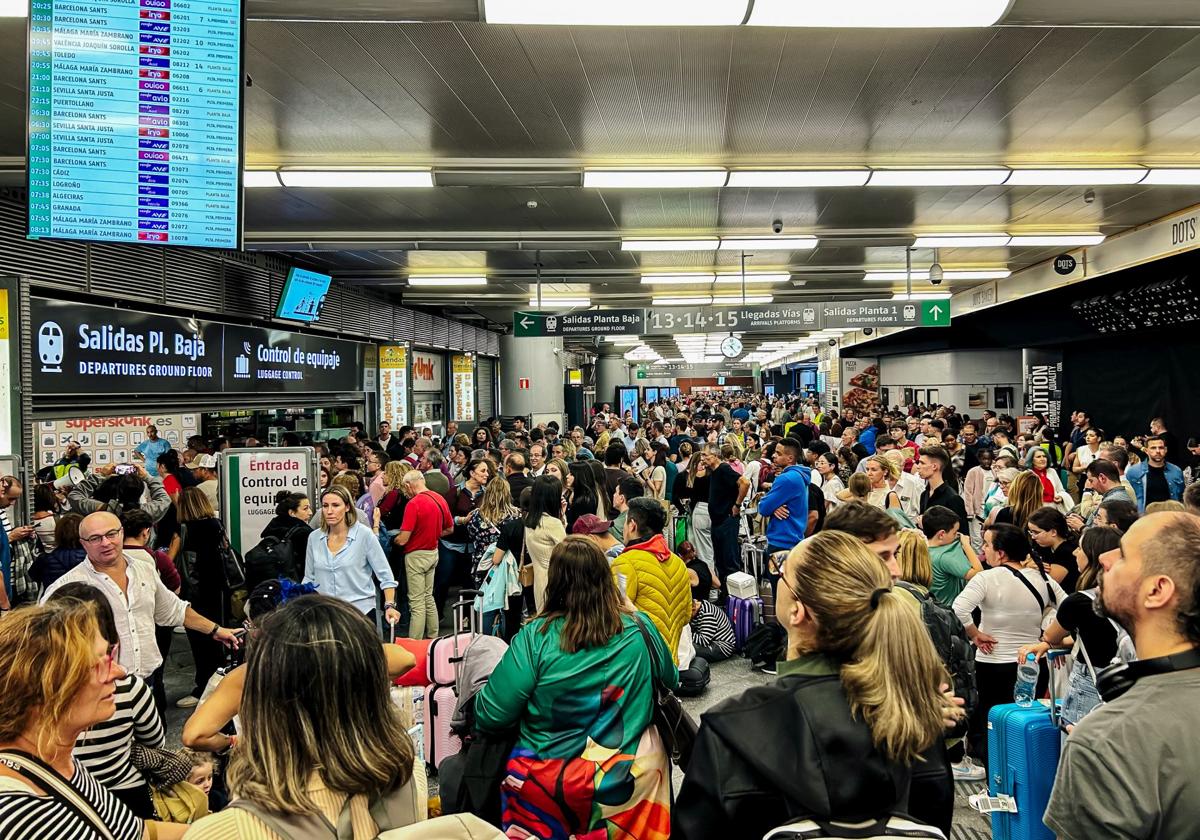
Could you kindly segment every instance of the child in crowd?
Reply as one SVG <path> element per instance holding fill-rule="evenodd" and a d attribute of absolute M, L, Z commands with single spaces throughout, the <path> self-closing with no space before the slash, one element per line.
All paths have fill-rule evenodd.
<path fill-rule="evenodd" d="M 930 558 L 932 569 L 932 582 L 929 592 L 941 603 L 949 608 L 957 596 L 965 587 L 968 580 L 983 569 L 967 535 L 959 534 L 960 523 L 956 513 L 944 506 L 936 505 L 927 509 L 921 519 L 922 530 L 928 540 Z"/>
<path fill-rule="evenodd" d="M 215 766 L 215 757 L 210 753 L 186 749 L 179 752 L 191 763 L 191 770 L 186 780 L 200 789 L 209 799 L 209 812 L 214 813 L 223 809 L 228 803 L 227 795 L 218 789 L 214 789 L 213 782 Z"/>

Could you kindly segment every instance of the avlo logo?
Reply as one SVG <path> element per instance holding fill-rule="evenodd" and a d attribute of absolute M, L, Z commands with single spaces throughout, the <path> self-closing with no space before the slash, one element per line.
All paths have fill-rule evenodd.
<path fill-rule="evenodd" d="M 42 364 L 41 373 L 62 373 L 61 365 L 64 353 L 64 335 L 62 329 L 56 322 L 48 321 L 42 324 L 38 331 L 38 342 L 39 356 Z"/>

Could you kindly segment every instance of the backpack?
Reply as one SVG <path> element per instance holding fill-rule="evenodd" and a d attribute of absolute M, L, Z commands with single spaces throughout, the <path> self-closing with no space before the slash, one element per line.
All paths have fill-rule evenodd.
<path fill-rule="evenodd" d="M 246 588 L 252 590 L 262 582 L 279 578 L 299 579 L 291 538 L 296 529 L 292 528 L 282 538 L 274 536 L 266 536 L 245 554 L 245 572 Z"/>
<path fill-rule="evenodd" d="M 952 678 L 954 694 L 964 700 L 966 713 L 960 721 L 946 736 L 953 738 L 962 737 L 965 733 L 967 722 L 978 702 L 975 668 L 975 649 L 966 636 L 963 626 L 953 611 L 939 602 L 932 595 L 905 581 L 897 581 L 896 585 L 913 595 L 921 605 L 922 617 L 935 648 Z"/>
<path fill-rule="evenodd" d="M 948 840 L 940 829 L 913 820 L 904 815 L 893 815 L 876 820 L 866 820 L 852 823 L 844 821 L 805 819 L 796 820 L 772 830 L 765 835 L 763 840 L 823 840 L 827 838 L 854 838 L 858 840 L 883 840 L 896 837 L 915 838 L 925 838 L 929 840 Z"/>

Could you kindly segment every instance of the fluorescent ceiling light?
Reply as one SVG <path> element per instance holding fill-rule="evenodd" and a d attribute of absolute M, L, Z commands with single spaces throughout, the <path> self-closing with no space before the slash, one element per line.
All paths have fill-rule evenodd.
<path fill-rule="evenodd" d="M 731 171 L 728 178 L 727 187 L 762 188 L 846 187 L 855 186 L 864 186 L 872 172 L 866 168 L 859 170 L 749 170 Z"/>
<path fill-rule="evenodd" d="M 474 275 L 472 276 L 409 276 L 408 281 L 408 286 L 424 286 L 443 287 L 466 286 L 478 286 L 487 285 L 487 277 Z"/>
<path fill-rule="evenodd" d="M 911 295 L 904 293 L 893 294 L 891 300 L 948 300 L 953 296 L 949 293 L 936 293 L 930 292 L 928 293 L 912 293 Z"/>
<path fill-rule="evenodd" d="M 550 296 L 543 295 L 541 300 L 542 308 L 550 307 L 566 307 L 570 308 L 583 307 L 587 307 L 591 305 L 590 298 L 548 297 Z M 529 300 L 530 306 L 538 307 L 538 301 L 536 297 L 531 297 Z"/>
<path fill-rule="evenodd" d="M 933 235 L 918 236 L 915 241 L 913 247 L 918 248 L 990 247 L 1003 247 L 1008 245 L 1011 237 L 1007 234 L 941 234 Z"/>
<path fill-rule="evenodd" d="M 745 280 L 747 285 L 769 283 L 775 283 L 788 282 L 791 278 L 790 273 L 746 273 Z M 742 281 L 742 275 L 718 275 L 715 282 L 720 285 L 740 285 Z"/>
<path fill-rule="evenodd" d="M 1102 243 L 1106 237 L 1102 234 L 1051 234 L 1047 235 L 1013 235 L 1009 247 L 1044 246 L 1081 246 L 1096 245 Z"/>
<path fill-rule="evenodd" d="M 719 250 L 774 250 L 778 251 L 789 250 L 813 250 L 819 242 L 815 236 L 800 236 L 798 237 L 759 238 L 722 238 Z"/>
<path fill-rule="evenodd" d="M 281 183 L 276 170 L 245 170 L 243 173 L 243 186 L 247 188 L 280 187 Z"/>
<path fill-rule="evenodd" d="M 285 187 L 316 188 L 432 188 L 434 183 L 431 170 L 349 170 L 327 169 L 291 169 L 278 171 L 279 177 Z"/>
<path fill-rule="evenodd" d="M 632 239 L 622 240 L 622 251 L 716 251 L 720 241 L 715 237 L 710 238 L 688 239 Z"/>
<path fill-rule="evenodd" d="M 588 188 L 719 188 L 725 185 L 727 174 L 725 169 L 674 169 L 672 170 L 585 170 L 583 177 L 583 187 Z"/>
<path fill-rule="evenodd" d="M 484 20 L 488 23 L 550 25 L 689 26 L 735 26 L 741 24 L 745 16 L 746 0 L 618 0 L 514 0 L 484 0 L 483 7 Z"/>
<path fill-rule="evenodd" d="M 5 17 L 24 18 L 28 16 L 29 3 L 25 0 L 0 0 L 0 17 Z"/>
<path fill-rule="evenodd" d="M 1154 184 L 1159 185 L 1200 185 L 1200 168 L 1165 168 L 1163 169 L 1151 169 L 1148 175 L 1140 183 L 1146 185 Z"/>
<path fill-rule="evenodd" d="M 983 186 L 1004 184 L 1011 172 L 1007 169 L 882 169 L 874 170 L 868 183 L 869 186 Z"/>
<path fill-rule="evenodd" d="M 685 273 L 681 274 L 641 274 L 640 283 L 650 285 L 686 285 L 710 283 L 715 279 L 715 275 L 711 273 Z"/>
<path fill-rule="evenodd" d="M 1011 275 L 1011 271 L 1006 269 L 994 270 L 944 270 L 943 275 L 945 280 L 982 280 L 1005 279 Z M 865 281 L 906 281 L 910 275 L 902 270 L 887 270 L 885 271 L 868 271 L 864 277 Z M 925 281 L 929 279 L 929 269 L 913 270 L 910 278 L 915 281 Z"/>
<path fill-rule="evenodd" d="M 1137 184 L 1146 177 L 1148 170 L 1143 168 L 1106 168 L 1092 169 L 1074 168 L 1052 169 L 1013 169 L 1007 182 L 1007 186 L 1068 186 L 1079 185 L 1088 186 Z"/>
<path fill-rule="evenodd" d="M 653 297 L 651 303 L 656 306 L 674 306 L 697 305 L 706 305 L 711 303 L 712 299 L 710 296 L 691 296 L 687 297 Z"/>
<path fill-rule="evenodd" d="M 616 345 L 636 345 L 642 343 L 640 336 L 606 336 L 604 341 Z"/>
<path fill-rule="evenodd" d="M 714 296 L 713 301 L 713 305 L 726 306 L 732 306 L 738 304 L 768 304 L 774 300 L 773 296 L 768 294 L 747 294 L 744 299 L 742 295 L 728 295 L 721 298 Z"/>
<path fill-rule="evenodd" d="M 995 25 L 1009 9 L 1010 0 L 892 0 L 856 0 L 852 2 L 799 2 L 795 0 L 755 0 L 748 25 L 759 26 L 850 28 L 854 27 L 903 28 L 989 27 Z"/>

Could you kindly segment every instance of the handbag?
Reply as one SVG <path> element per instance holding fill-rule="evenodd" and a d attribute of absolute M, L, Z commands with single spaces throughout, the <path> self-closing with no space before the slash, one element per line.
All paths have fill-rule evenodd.
<path fill-rule="evenodd" d="M 525 538 L 523 535 L 521 553 L 518 570 L 518 582 L 522 588 L 532 587 L 534 584 L 534 567 L 532 562 L 526 562 L 527 557 Z"/>
<path fill-rule="evenodd" d="M 683 707 L 678 697 L 656 676 L 653 681 L 653 703 L 651 723 L 655 726 L 673 763 L 685 771 L 690 760 L 698 731 L 698 724 Z M 642 635 L 649 654 L 652 671 L 656 653 L 652 639 L 640 616 L 635 615 L 634 619 Z"/>
<path fill-rule="evenodd" d="M 114 840 L 114 836 L 95 807 L 55 771 L 39 759 L 27 753 L 16 751 L 2 751 L 0 755 L 0 763 L 32 782 L 91 827 L 102 840 Z"/>
<path fill-rule="evenodd" d="M 230 592 L 246 586 L 245 568 L 242 557 L 232 548 L 223 524 L 220 528 L 221 534 L 218 549 L 218 556 L 225 590 Z"/>
<path fill-rule="evenodd" d="M 193 549 L 188 548 L 188 531 L 186 523 L 180 523 L 180 547 L 175 560 L 181 580 L 181 595 L 186 599 L 192 599 L 199 590 L 199 580 L 197 570 L 197 552 Z"/>

